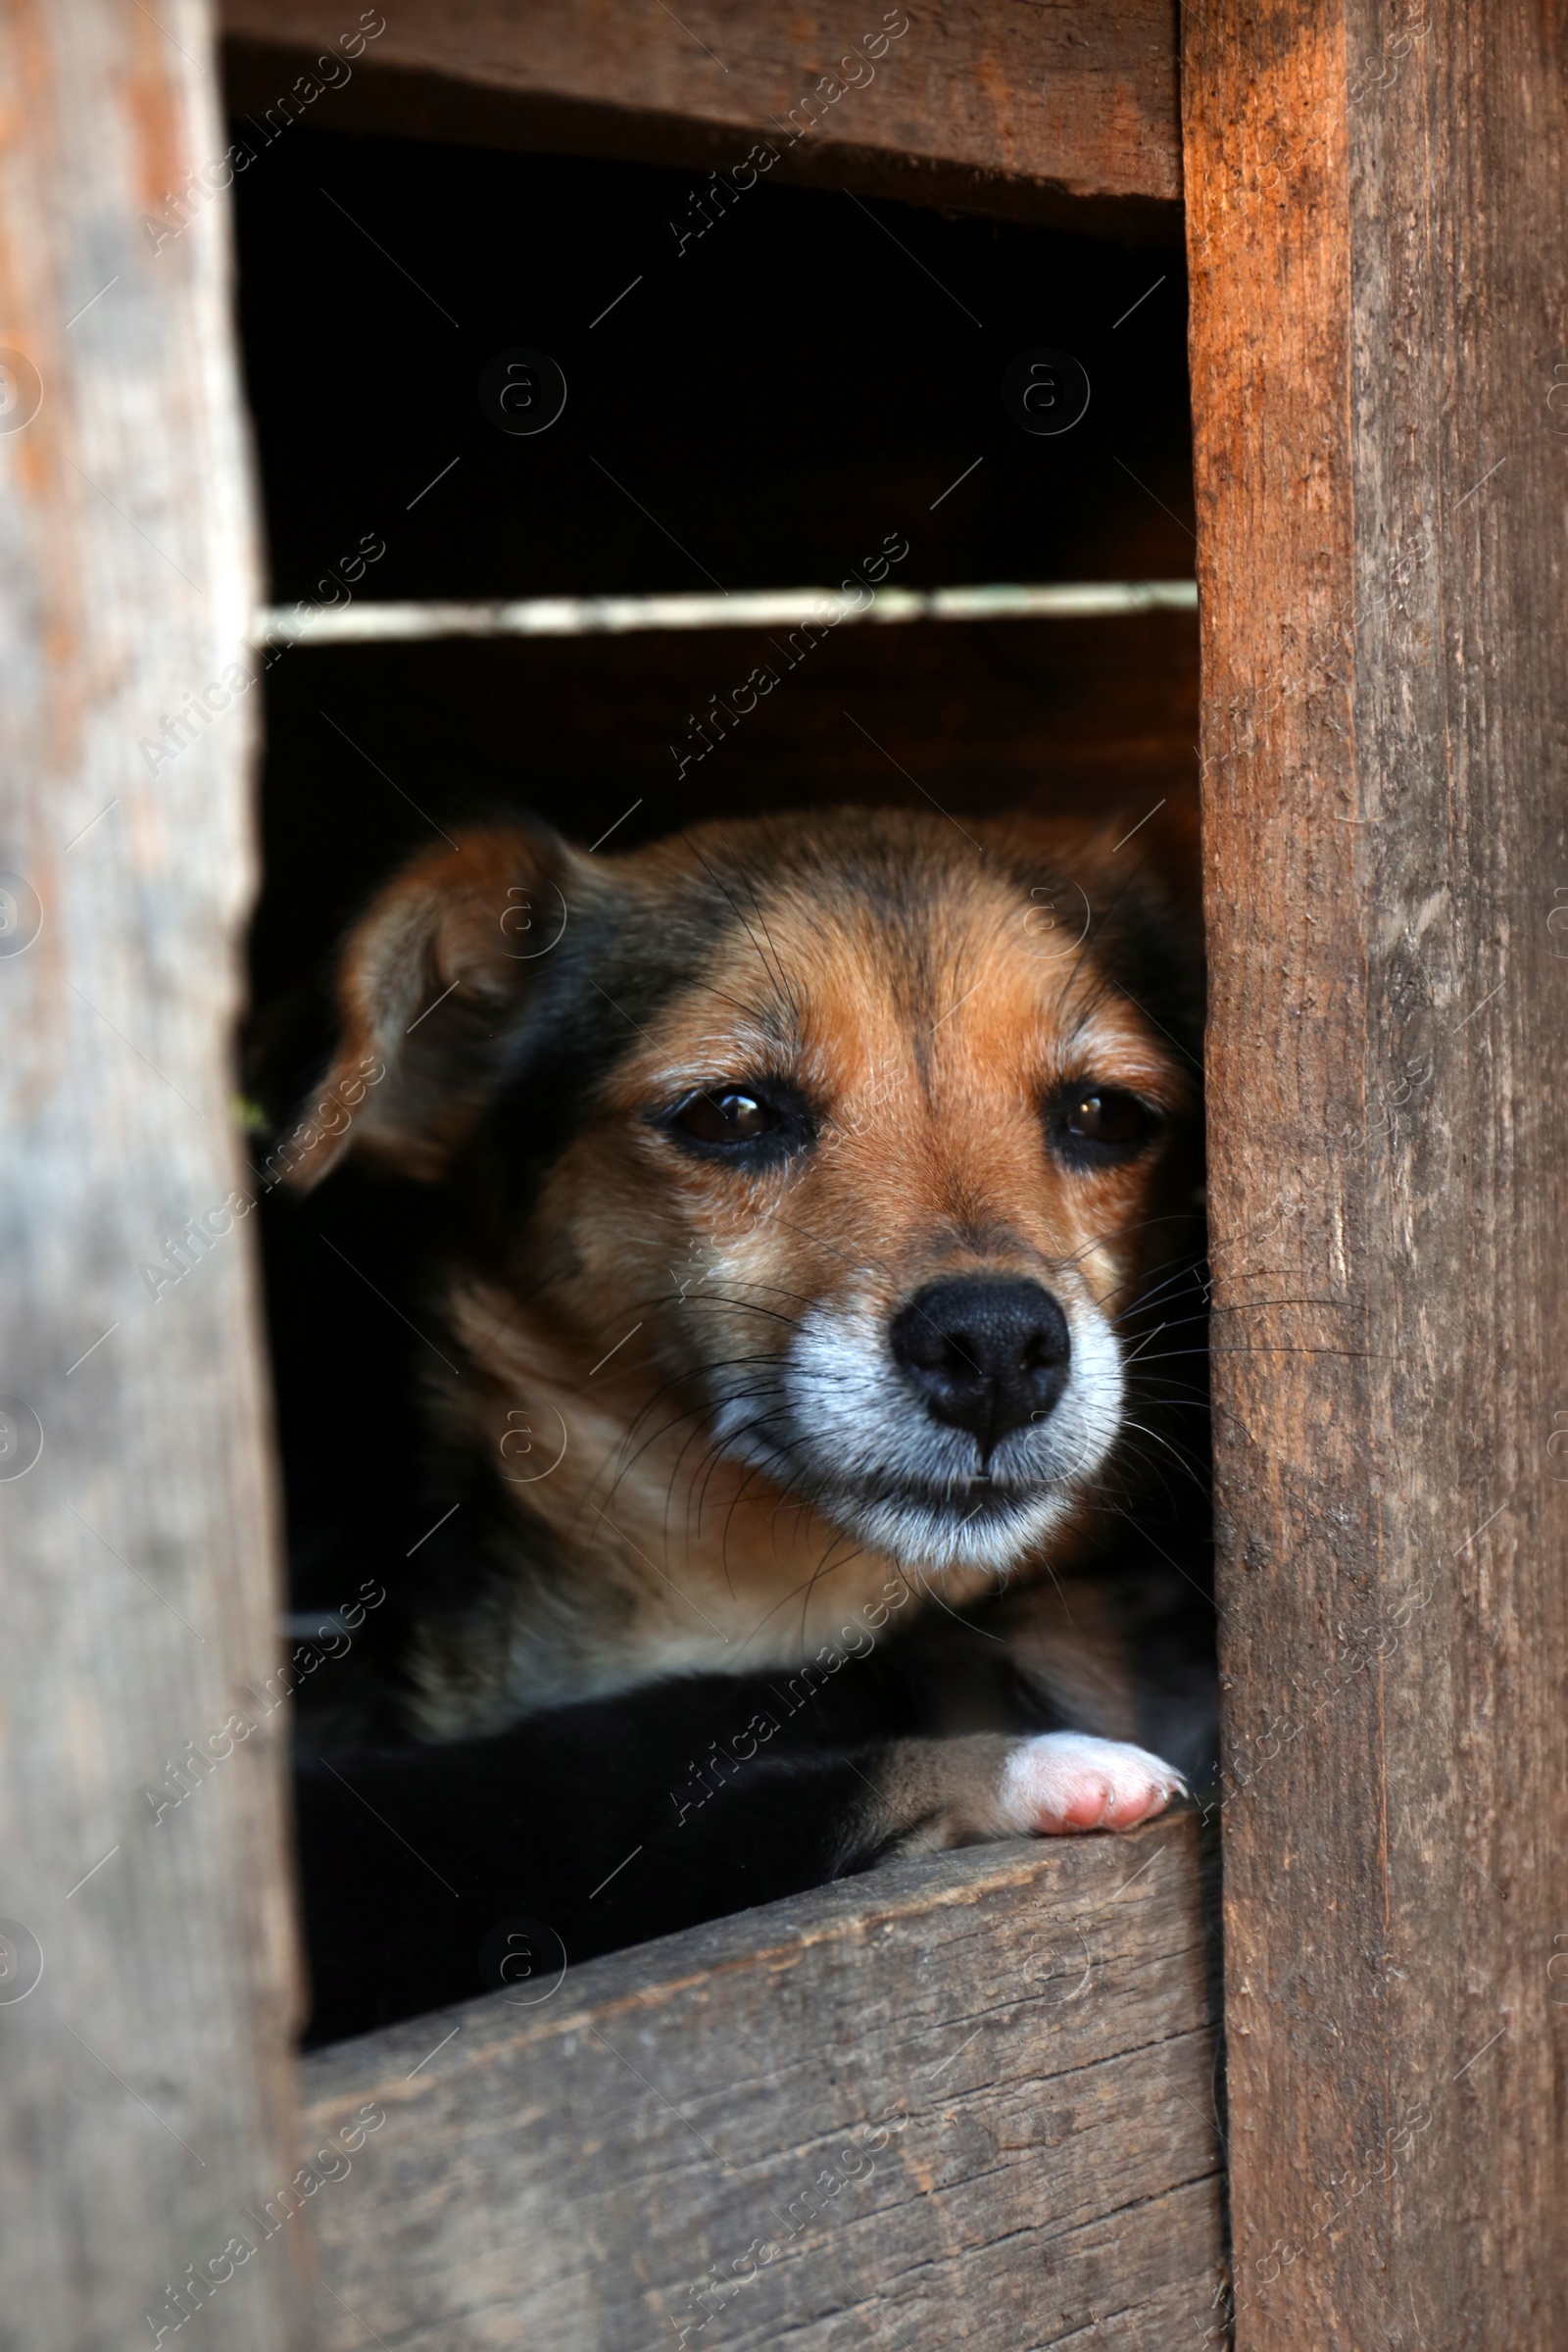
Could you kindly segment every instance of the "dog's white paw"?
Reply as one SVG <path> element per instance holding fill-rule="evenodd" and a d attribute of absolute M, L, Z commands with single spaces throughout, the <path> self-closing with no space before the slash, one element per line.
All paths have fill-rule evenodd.
<path fill-rule="evenodd" d="M 1102 1829 L 1127 1830 L 1160 1813 L 1175 1795 L 1186 1793 L 1186 1783 L 1174 1769 L 1142 1747 L 1075 1733 L 1054 1733 L 1019 1741 L 1010 1754 L 1002 1773 L 1001 1806 L 1012 1832 L 1054 1835 Z"/>

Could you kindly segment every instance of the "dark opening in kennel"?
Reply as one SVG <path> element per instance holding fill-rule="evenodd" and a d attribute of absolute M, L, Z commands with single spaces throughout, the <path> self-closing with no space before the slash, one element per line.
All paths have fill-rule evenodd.
<path fill-rule="evenodd" d="M 258 156 L 239 192 L 242 330 L 272 565 L 263 802 L 265 876 L 252 941 L 254 1088 L 280 1134 L 319 1074 L 330 1019 L 322 982 L 345 925 L 406 857 L 471 822 L 525 810 L 589 848 L 625 849 L 703 817 L 843 804 L 941 810 L 956 829 L 1012 806 L 1114 819 L 1118 834 L 1196 793 L 1197 656 L 1183 270 L 1173 249 L 735 176 L 723 184 L 643 165 L 330 135 L 301 123 Z M 448 1498 L 421 1486 L 417 1389 L 458 1376 L 433 1334 L 422 1286 L 430 1190 L 348 1166 L 307 1200 L 270 1194 L 262 1220 L 305 1737 L 332 1744 L 334 1695 L 401 1635 L 400 1600 Z M 1201 1413 L 1188 1422 L 1153 1541 L 1182 1558 L 1202 1536 Z M 474 1950 L 466 1994 L 516 1995 L 494 1923 Z M 527 1953 L 530 1984 L 583 1959 L 536 1922 Z M 365 1831 L 429 1858 L 411 1821 L 377 1817 Z M 388 1594 L 345 1641 L 333 1614 L 364 1592 Z M 557 633 L 479 635 L 500 606 Z M 773 617 L 722 626 L 726 604 L 772 595 Z M 388 623 L 422 635 L 353 641 Z"/>
<path fill-rule="evenodd" d="M 703 206 L 689 175 L 632 165 L 323 135 L 300 122 L 239 179 L 241 318 L 271 561 L 270 607 L 302 632 L 268 649 L 263 886 L 253 938 L 255 1083 L 280 1124 L 320 1073 L 327 966 L 348 920 L 407 856 L 476 819 L 528 810 L 586 846 L 628 847 L 704 816 L 832 802 L 943 808 L 956 820 L 1018 804 L 1142 817 L 1196 788 L 1197 663 L 1182 272 L 1176 254 L 1047 229 L 938 215 L 760 181 Z M 270 1196 L 262 1213 L 296 1610 L 328 1610 L 398 1568 L 422 1533 L 410 1402 L 418 1367 L 442 1377 L 416 1287 L 427 1190 L 343 1172 L 307 1203 Z M 833 625 L 666 626 L 475 640 L 434 615 L 423 640 L 330 644 L 322 629 L 371 626 L 378 607 L 734 595 L 838 589 Z M 538 353 L 528 409 L 500 407 L 486 373 L 518 347 Z M 994 618 L 985 606 L 1022 587 L 1067 595 L 1064 615 Z M 968 590 L 977 618 L 898 618 L 910 594 Z M 393 1610 L 359 1636 L 368 1651 L 396 1621 Z"/>

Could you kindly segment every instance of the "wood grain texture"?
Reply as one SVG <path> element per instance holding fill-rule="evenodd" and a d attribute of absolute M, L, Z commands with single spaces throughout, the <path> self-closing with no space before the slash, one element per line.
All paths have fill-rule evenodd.
<path fill-rule="evenodd" d="M 443 138 L 734 170 L 759 138 L 779 150 L 776 176 L 1029 218 L 1060 218 L 1063 200 L 1097 202 L 1103 226 L 1179 236 L 1180 163 L 1174 9 L 1167 0 L 1126 0 L 1114 10 L 1080 0 L 997 8 L 972 0 L 885 10 L 880 0 L 822 0 L 789 9 L 741 0 L 694 0 L 675 15 L 637 0 L 413 0 L 394 10 L 312 121 Z M 238 111 L 274 108 L 355 21 L 331 0 L 222 0 L 230 93 Z M 878 56 L 865 46 L 902 19 L 909 27 Z M 841 89 L 813 122 L 807 95 L 829 87 Z M 875 74 L 850 62 L 848 89 L 838 67 L 855 50 Z"/>
<path fill-rule="evenodd" d="M 1562 1702 L 1568 1500 L 1552 1431 L 1565 1428 L 1568 937 L 1563 680 L 1568 348 L 1562 338 L 1564 19 L 1520 0 L 1401 12 L 1317 0 L 1307 7 L 1207 5 L 1189 14 L 1184 73 L 1204 674 L 1203 777 L 1211 1002 L 1209 1078 L 1223 1665 L 1229 1686 L 1226 1949 L 1238 2345 L 1305 2352 L 1425 2342 L 1462 2352 L 1555 2344 L 1568 2299 L 1568 2185 L 1561 2091 L 1568 2036 L 1568 1730 Z"/>
<path fill-rule="evenodd" d="M 210 22 L 199 0 L 165 0 L 153 16 L 114 0 L 11 0 L 0 44 L 0 341 L 8 347 L 0 408 L 0 864 L 21 878 L 0 891 L 0 1076 L 8 1172 L 0 1202 L 0 1387 L 11 1400 L 0 1423 L 0 1910 L 16 1927 L 0 1930 L 0 2332 L 10 2352 L 119 2352 L 178 2319 L 165 2291 L 222 2252 L 245 2205 L 288 2179 L 297 2121 L 288 2039 L 294 1985 L 274 1735 L 209 1744 L 273 1665 L 273 1513 L 250 1251 L 243 1232 L 195 1247 L 186 1283 L 155 1300 L 137 1273 L 182 1219 L 220 1207 L 239 1172 L 227 1115 L 238 934 L 253 884 L 249 777 L 254 705 L 243 699 L 153 773 L 138 747 L 240 657 L 255 581 L 251 496 L 230 328 L 228 233 L 220 197 L 197 203 L 184 233 L 156 250 L 141 217 L 222 147 Z M 295 2343 L 297 2246 L 210 2284 L 202 2343 L 276 2352 Z"/>
<path fill-rule="evenodd" d="M 1221 2278 L 1220 2194 L 1195 1819 L 1177 1816 L 1131 1838 L 1006 1844 L 891 1868 L 582 1968 L 532 2008 L 500 1994 L 307 2059 L 307 2145 L 314 2150 L 368 2107 L 387 2118 L 317 2208 L 324 2283 L 340 2301 L 319 2338 L 324 2352 L 357 2352 L 372 2330 L 407 2352 L 471 2352 L 525 2340 L 534 2352 L 641 2352 L 659 2341 L 727 2347 L 790 2342 L 806 2352 L 883 2339 L 921 2352 L 966 2343 L 996 2351 L 1098 2338 L 1153 2352 L 1202 2332 Z"/>

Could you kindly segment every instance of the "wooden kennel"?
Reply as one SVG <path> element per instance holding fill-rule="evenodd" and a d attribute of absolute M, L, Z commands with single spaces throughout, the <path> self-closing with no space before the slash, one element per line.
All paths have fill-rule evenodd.
<path fill-rule="evenodd" d="M 253 708 L 230 683 L 259 603 L 256 517 L 233 335 L 220 68 L 250 105 L 369 20 L 317 0 L 20 0 L 5 11 L 0 496 L 4 499 L 0 953 L 7 1148 L 0 1487 L 5 1838 L 0 1880 L 0 2340 L 31 2352 L 184 2341 L 235 2347 L 854 2343 L 1197 2347 L 1550 2346 L 1568 2301 L 1568 1805 L 1564 1191 L 1568 1189 L 1568 778 L 1560 671 L 1568 622 L 1563 23 L 1549 6 L 1269 6 L 912 1 L 900 61 L 795 144 L 781 172 L 871 195 L 1159 240 L 1187 235 L 1200 599 L 1216 1452 L 1226 1739 L 1222 2103 L 1192 1818 L 1118 1839 L 982 1850 L 897 1869 L 576 1971 L 552 2004 L 489 2003 L 297 2061 L 282 1740 L 265 1725 L 215 1771 L 173 1836 L 139 1788 L 274 1670 L 275 1511 L 255 1274 L 245 1241 L 202 1255 L 182 1304 L 122 1324 L 125 1275 L 195 1202 L 225 1200 L 239 1165 L 228 1111 L 241 934 L 254 890 Z M 879 11 L 696 0 L 392 0 L 334 120 L 359 128 L 718 168 L 832 73 Z M 188 716 L 154 778 L 137 754 L 202 697 L 222 727 Z"/>

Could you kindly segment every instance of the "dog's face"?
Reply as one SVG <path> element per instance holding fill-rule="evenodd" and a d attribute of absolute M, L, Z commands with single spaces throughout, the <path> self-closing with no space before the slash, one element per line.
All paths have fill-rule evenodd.
<path fill-rule="evenodd" d="M 622 1465 L 669 1423 L 687 1460 L 723 1468 L 728 1492 L 781 1496 L 906 1566 L 1004 1573 L 1048 1543 L 1103 1466 L 1122 1429 L 1126 1316 L 1150 1268 L 1172 1257 L 1191 1187 L 1197 1001 L 1194 949 L 1146 838 L 1115 853 L 1084 831 L 1031 823 L 974 825 L 858 812 L 705 828 L 621 858 L 589 858 L 520 833 L 480 833 L 414 867 L 368 915 L 345 956 L 343 1069 L 379 1054 L 388 1071 L 318 1162 L 357 1140 L 420 1176 L 449 1175 L 465 1190 L 467 1256 L 514 1370 L 532 1364 L 569 1420 L 576 1396 Z"/>

